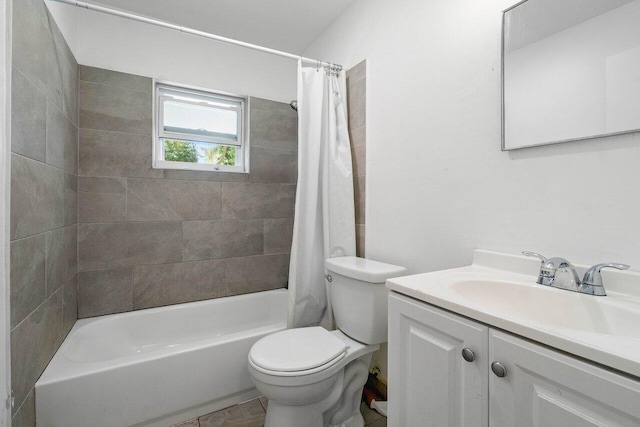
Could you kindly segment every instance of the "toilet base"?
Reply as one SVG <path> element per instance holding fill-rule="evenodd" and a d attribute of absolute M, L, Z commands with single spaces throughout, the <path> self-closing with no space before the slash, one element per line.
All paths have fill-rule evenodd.
<path fill-rule="evenodd" d="M 339 400 L 334 404 L 333 408 L 325 413 L 323 417 L 325 426 L 338 427 L 364 427 L 364 421 L 360 411 L 360 403 L 362 395 L 362 391 L 368 377 L 368 368 L 371 358 L 370 354 L 363 358 L 355 360 L 345 367 L 344 376 L 344 385 L 342 393 Z"/>
<path fill-rule="evenodd" d="M 338 374 L 334 386 L 326 397 L 313 403 L 298 405 L 285 405 L 273 400 L 269 400 L 264 427 L 324 427 L 323 414 L 335 404 L 340 398 L 342 392 L 344 379 L 344 370 Z"/>
<path fill-rule="evenodd" d="M 362 415 L 358 410 L 357 412 L 353 414 L 352 418 L 337 426 L 330 426 L 333 427 L 364 427 L 365 423 L 364 424 L 364 419 Z"/>
<path fill-rule="evenodd" d="M 369 354 L 349 363 L 340 373 L 333 388 L 328 396 L 317 402 L 303 405 L 284 405 L 273 400 L 269 401 L 265 423 L 265 427 L 364 427 L 364 420 L 359 410 L 362 391 L 368 376 L 368 363 L 372 356 Z"/>

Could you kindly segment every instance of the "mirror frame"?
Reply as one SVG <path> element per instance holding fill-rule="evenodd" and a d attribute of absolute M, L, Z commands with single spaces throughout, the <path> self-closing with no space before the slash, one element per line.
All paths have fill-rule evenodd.
<path fill-rule="evenodd" d="M 537 144 L 528 145 L 514 148 L 505 148 L 505 75 L 505 28 L 506 14 L 513 9 L 525 3 L 530 0 L 522 0 L 502 11 L 501 34 L 501 151 L 514 151 L 529 148 L 552 145 L 569 142 L 575 142 L 622 135 L 640 133 L 640 128 L 617 132 L 601 134 L 587 136 L 553 141 Z"/>

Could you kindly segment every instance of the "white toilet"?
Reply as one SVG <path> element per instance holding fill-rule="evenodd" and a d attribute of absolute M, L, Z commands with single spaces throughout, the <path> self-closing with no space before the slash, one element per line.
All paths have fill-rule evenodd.
<path fill-rule="evenodd" d="M 322 427 L 329 426 L 362 427 L 364 422 L 359 410 L 361 393 L 368 376 L 368 370 L 372 354 L 379 348 L 379 344 L 387 341 L 387 292 L 385 286 L 386 279 L 406 275 L 406 268 L 355 257 L 340 257 L 326 260 L 325 266 L 329 273 L 331 300 L 338 330 L 328 331 L 321 327 L 296 328 L 275 333 L 263 338 L 254 344 L 249 353 L 249 370 L 257 389 L 269 399 L 265 427 Z"/>

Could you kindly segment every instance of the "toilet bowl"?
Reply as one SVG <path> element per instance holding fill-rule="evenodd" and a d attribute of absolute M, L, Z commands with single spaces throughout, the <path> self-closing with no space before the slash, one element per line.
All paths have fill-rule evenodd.
<path fill-rule="evenodd" d="M 249 371 L 257 390 L 269 399 L 265 427 L 362 427 L 364 422 L 359 410 L 362 389 L 368 377 L 368 370 L 372 355 L 387 338 L 387 292 L 384 286 L 386 279 L 406 274 L 406 270 L 401 267 L 356 257 L 341 257 L 326 260 L 325 265 L 329 275 L 331 296 L 338 330 L 329 331 L 321 327 L 296 328 L 278 332 L 263 338 L 254 344 L 249 353 Z"/>
<path fill-rule="evenodd" d="M 296 427 L 320 427 L 326 425 L 341 425 L 354 414 L 355 408 L 344 419 L 336 418 L 333 424 L 324 424 L 324 417 L 329 418 L 340 408 L 335 405 L 342 400 L 346 389 L 353 389 L 352 398 L 356 398 L 355 394 L 360 393 L 368 376 L 368 366 L 372 352 L 378 349 L 379 345 L 365 345 L 350 338 L 340 331 L 328 331 L 320 327 L 310 327 L 287 330 L 265 337 L 252 348 L 249 355 L 249 371 L 257 389 L 269 399 L 269 404 L 265 426 Z M 292 349 L 300 349 L 302 354 Z M 287 352 L 291 357 L 287 359 Z M 359 395 L 357 401 L 359 408 Z M 335 407 L 335 411 L 329 410 Z"/>

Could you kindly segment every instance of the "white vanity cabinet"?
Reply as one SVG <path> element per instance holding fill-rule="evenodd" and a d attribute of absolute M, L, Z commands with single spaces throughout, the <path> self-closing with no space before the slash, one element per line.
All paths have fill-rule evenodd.
<path fill-rule="evenodd" d="M 555 350 L 495 329 L 480 323 L 396 293 L 389 293 L 389 425 L 393 427 L 436 426 L 546 427 L 603 426 L 640 426 L 640 382 Z M 507 371 L 504 377 L 497 376 L 490 365 L 497 361 Z M 461 353 L 465 347 L 468 362 Z M 495 370 L 500 373 L 500 365 Z"/>
<path fill-rule="evenodd" d="M 552 349 L 494 329 L 489 330 L 489 359 L 504 364 L 507 375 L 501 378 L 489 372 L 489 425 L 497 427 L 513 427 L 553 426 L 572 427 L 595 426 L 640 426 L 640 382 Z"/>
<path fill-rule="evenodd" d="M 409 298 L 391 293 L 389 300 L 389 409 L 388 422 L 390 426 L 405 427 L 431 426 L 444 427 L 484 427 L 488 425 L 488 388 L 489 374 L 486 367 L 488 363 L 488 327 Z M 472 352 L 474 361 L 466 362 L 461 355 L 464 348 Z"/>

